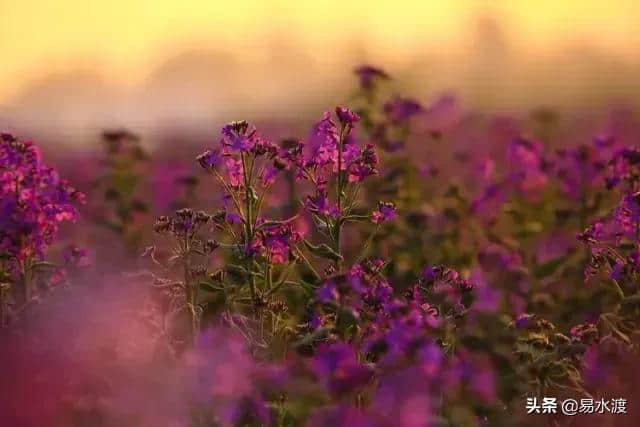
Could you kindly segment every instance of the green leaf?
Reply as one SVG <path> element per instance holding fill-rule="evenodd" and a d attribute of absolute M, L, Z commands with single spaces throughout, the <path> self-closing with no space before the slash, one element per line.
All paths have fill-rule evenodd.
<path fill-rule="evenodd" d="M 310 296 L 314 294 L 317 288 L 318 287 L 314 285 L 303 280 L 300 280 L 299 283 L 301 287 L 305 293 L 306 294 Z"/>
<path fill-rule="evenodd" d="M 326 244 L 314 245 L 306 240 L 303 241 L 308 250 L 315 256 L 331 260 L 336 262 L 343 260 L 343 256 L 336 252 L 330 247 Z"/>
<path fill-rule="evenodd" d="M 640 293 L 637 293 L 626 297 L 622 300 L 622 304 L 636 304 L 640 303 Z"/>
<path fill-rule="evenodd" d="M 325 339 L 325 337 L 331 332 L 330 328 L 325 327 L 321 327 L 308 334 L 304 336 L 298 340 L 293 342 L 292 345 L 295 348 L 311 345 L 314 343 Z"/>
<path fill-rule="evenodd" d="M 623 242 L 618 245 L 618 247 L 619 249 L 624 250 L 634 250 L 635 248 L 635 243 L 633 242 Z"/>
<path fill-rule="evenodd" d="M 544 263 L 537 266 L 534 271 L 534 276 L 539 279 L 551 276 L 561 265 L 565 262 L 566 258 L 565 256 L 556 258 Z"/>
<path fill-rule="evenodd" d="M 370 217 L 369 215 L 361 215 L 351 214 L 353 215 L 348 215 L 341 218 L 341 222 L 344 223 L 350 221 L 358 222 L 359 221 L 367 221 L 371 218 Z"/>
<path fill-rule="evenodd" d="M 215 293 L 224 290 L 224 288 L 219 286 L 214 285 L 213 283 L 207 282 L 200 282 L 199 285 L 200 289 L 210 292 Z"/>

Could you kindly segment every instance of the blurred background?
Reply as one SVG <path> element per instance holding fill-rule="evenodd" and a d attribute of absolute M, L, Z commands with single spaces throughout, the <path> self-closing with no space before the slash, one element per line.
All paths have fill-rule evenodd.
<path fill-rule="evenodd" d="M 0 128 L 26 136 L 77 145 L 96 137 L 104 127 L 124 126 L 146 136 L 166 129 L 201 129 L 214 135 L 221 121 L 238 118 L 281 120 L 318 115 L 320 111 L 347 100 L 356 82 L 351 72 L 354 66 L 365 62 L 381 66 L 393 75 L 395 88 L 426 102 L 433 96 L 444 92 L 456 94 L 465 107 L 503 113 L 542 106 L 557 108 L 592 109 L 617 103 L 635 106 L 640 94 L 640 2 L 629 0 L 532 0 L 357 1 L 236 0 L 232 3 L 219 1 L 66 0 L 0 0 Z"/>

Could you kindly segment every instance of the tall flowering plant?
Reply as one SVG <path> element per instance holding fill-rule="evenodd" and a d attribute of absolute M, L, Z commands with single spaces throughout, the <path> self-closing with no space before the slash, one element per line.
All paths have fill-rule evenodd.
<path fill-rule="evenodd" d="M 262 345 L 266 342 L 264 326 L 259 337 L 250 335 L 255 328 L 244 327 L 249 323 L 270 324 L 266 333 L 282 332 L 284 325 L 275 320 L 283 313 L 283 304 L 274 298 L 277 290 L 286 284 L 296 259 L 296 246 L 301 237 L 294 227 L 294 218 L 275 220 L 267 218 L 262 213 L 268 193 L 274 184 L 278 174 L 286 167 L 277 146 L 259 135 L 254 127 L 245 121 L 231 123 L 223 127 L 218 147 L 206 151 L 197 157 L 198 163 L 217 183 L 222 191 L 222 208 L 211 214 L 184 209 L 177 211 L 173 217 L 161 217 L 156 221 L 155 232 L 171 235 L 175 248 L 169 261 L 179 262 L 183 271 L 181 281 L 158 284 L 167 287 L 167 293 L 178 291 L 177 310 L 186 309 L 191 315 L 191 333 L 195 335 L 199 328 L 200 320 L 207 306 L 211 312 L 221 305 L 222 315 L 226 322 L 242 330 L 254 345 Z M 212 270 L 214 258 L 227 256 L 227 262 L 220 270 Z M 212 254 L 219 247 L 228 251 L 223 255 Z M 163 265 L 170 271 L 173 262 Z M 268 314 L 274 322 L 266 322 Z"/>
<path fill-rule="evenodd" d="M 308 295 L 324 276 L 342 271 L 345 257 L 342 245 L 342 228 L 349 222 L 364 221 L 372 223 L 371 239 L 382 224 L 395 218 L 395 206 L 391 203 L 381 203 L 371 214 L 360 207 L 359 191 L 363 180 L 376 174 L 378 158 L 373 145 L 359 146 L 352 131 L 360 118 L 347 108 L 337 107 L 336 112 L 337 124 L 328 112 L 314 128 L 307 142 L 296 141 L 281 147 L 261 136 L 254 126 L 245 121 L 233 122 L 223 127 L 218 146 L 199 155 L 196 161 L 217 183 L 222 191 L 222 208 L 212 214 L 198 213 L 182 209 L 173 217 L 160 217 L 156 223 L 157 232 L 171 235 L 176 248 L 169 259 L 182 262 L 184 273 L 180 283 L 183 304 L 192 314 L 192 333 L 198 330 L 199 317 L 221 305 L 225 321 L 241 330 L 254 346 L 265 348 L 275 341 L 284 342 L 295 326 L 291 311 L 300 310 L 287 302 L 292 293 Z M 295 215 L 289 218 L 276 219 L 266 216 L 269 194 L 284 171 L 297 178 L 300 185 L 310 186 L 310 192 L 300 204 L 316 226 L 318 234 L 306 236 L 300 227 L 301 215 Z M 213 258 L 225 260 L 225 266 L 212 271 Z M 190 256 L 202 257 L 202 262 L 196 267 Z M 214 248 L 226 249 L 224 254 L 212 255 Z M 365 255 L 369 241 L 363 245 L 359 259 Z M 317 236 L 324 241 L 315 242 Z"/>
<path fill-rule="evenodd" d="M 46 249 L 54 242 L 61 222 L 76 220 L 78 213 L 76 206 L 84 202 L 84 195 L 59 176 L 55 169 L 47 166 L 43 161 L 39 150 L 33 142 L 20 140 L 7 133 L 0 135 L 0 251 L 1 257 L 0 272 L 5 282 L 0 290 L 0 297 L 5 303 L 8 295 L 7 287 L 10 283 L 14 295 L 23 303 L 28 303 L 36 293 L 36 275 L 43 270 L 55 270 L 56 266 L 45 262 Z M 6 312 L 5 304 L 2 312 Z"/>
<path fill-rule="evenodd" d="M 231 249 L 235 260 L 240 263 L 235 270 L 246 284 L 248 291 L 248 303 L 254 311 L 268 304 L 271 296 L 284 284 L 289 270 L 296 259 L 297 245 L 301 238 L 295 227 L 295 217 L 282 220 L 274 220 L 264 216 L 263 211 L 269 193 L 276 181 L 277 177 L 286 166 L 278 146 L 259 135 L 254 126 L 244 121 L 230 123 L 222 128 L 222 137 L 219 147 L 201 154 L 197 160 L 206 171 L 211 174 L 224 191 L 223 199 L 225 207 L 216 214 L 215 228 L 229 239 L 223 246 Z M 275 278 L 276 269 L 281 274 Z"/>
<path fill-rule="evenodd" d="M 137 252 L 142 240 L 144 227 L 142 219 L 149 208 L 147 204 L 140 195 L 144 174 L 143 168 L 148 155 L 141 145 L 140 136 L 124 129 L 103 131 L 102 138 L 104 150 L 104 157 L 101 163 L 104 168 L 102 176 L 97 179 L 94 186 L 94 191 L 101 192 L 102 203 L 92 209 L 94 218 L 98 224 L 112 230 L 120 235 L 127 249 L 133 253 Z"/>
<path fill-rule="evenodd" d="M 291 152 L 287 153 L 287 158 L 295 167 L 300 178 L 311 183 L 311 193 L 305 197 L 304 208 L 311 216 L 317 230 L 328 241 L 317 246 L 305 240 L 306 247 L 314 255 L 332 260 L 333 264 L 331 271 L 340 272 L 344 258 L 342 247 L 343 227 L 350 222 L 360 222 L 369 220 L 376 226 L 362 249 L 366 250 L 372 238 L 382 224 L 395 218 L 396 214 L 395 204 L 381 201 L 371 214 L 362 208 L 361 194 L 365 180 L 378 174 L 378 156 L 373 144 L 368 143 L 362 148 L 358 143 L 353 131 L 356 124 L 360 119 L 359 115 L 344 107 L 337 107 L 336 112 L 337 124 L 328 112 L 324 113 L 321 120 L 316 124 L 306 147 L 301 143 Z M 308 154 L 307 158 L 303 157 L 305 147 Z"/>
<path fill-rule="evenodd" d="M 598 318 L 599 329 L 610 333 L 617 339 L 637 349 L 639 345 L 636 339 L 637 305 L 640 298 L 640 150 L 623 147 L 616 152 L 608 164 L 606 181 L 608 190 L 617 190 L 619 202 L 608 214 L 594 220 L 577 238 L 588 247 L 590 254 L 589 261 L 585 269 L 585 282 L 600 282 L 608 292 L 606 299 L 601 298 L 602 311 Z"/>

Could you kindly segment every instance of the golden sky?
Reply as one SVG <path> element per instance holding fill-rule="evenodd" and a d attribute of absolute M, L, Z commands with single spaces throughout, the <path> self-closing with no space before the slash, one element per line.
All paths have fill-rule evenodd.
<path fill-rule="evenodd" d="M 561 44 L 586 41 L 599 48 L 625 56 L 636 56 L 640 51 L 640 2 L 632 0 L 488 0 L 393 0 L 389 1 L 331 0 L 260 0 L 256 1 L 176 0 L 0 0 L 0 102 L 10 102 L 11 97 L 35 80 L 52 73 L 62 73 L 77 69 L 88 69 L 98 72 L 112 83 L 126 87 L 138 84 L 156 66 L 169 56 L 186 48 L 214 46 L 233 55 L 239 61 L 268 61 L 267 41 L 275 37 L 284 40 L 322 62 L 340 62 L 344 46 L 353 39 L 381 59 L 399 60 L 410 57 L 415 51 L 430 48 L 446 51 L 460 46 L 468 35 L 467 28 L 477 14 L 490 14 L 500 23 L 518 51 L 528 55 L 550 50 Z"/>

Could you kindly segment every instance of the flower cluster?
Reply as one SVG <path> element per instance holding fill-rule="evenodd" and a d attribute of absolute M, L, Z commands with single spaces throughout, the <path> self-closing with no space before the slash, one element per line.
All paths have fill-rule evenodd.
<path fill-rule="evenodd" d="M 200 228 L 211 220 L 211 216 L 202 211 L 196 212 L 189 208 L 185 208 L 175 212 L 175 215 L 171 217 L 166 216 L 162 216 L 157 219 L 153 227 L 155 232 L 160 233 L 168 232 L 174 234 L 179 237 L 187 236 L 195 234 Z"/>
<path fill-rule="evenodd" d="M 9 134 L 1 134 L 0 139 L 0 250 L 19 263 L 23 263 L 29 259 L 40 259 L 44 256 L 45 250 L 55 239 L 60 222 L 75 220 L 78 213 L 75 205 L 84 203 L 84 195 L 75 189 L 66 181 L 58 176 L 56 170 L 44 164 L 38 149 L 31 141 L 21 141 Z"/>
<path fill-rule="evenodd" d="M 331 174 L 346 175 L 346 183 L 362 182 L 366 178 L 377 174 L 378 157 L 373 144 L 368 144 L 361 149 L 352 133 L 353 126 L 361 119 L 357 114 L 344 107 L 336 107 L 336 114 L 340 126 L 340 130 L 328 111 L 324 113 L 321 120 L 317 123 L 310 138 L 308 150 L 310 150 L 309 157 L 303 162 L 297 163 L 302 175 L 312 181 L 319 189 L 323 189 L 327 184 Z"/>
<path fill-rule="evenodd" d="M 621 285 L 622 289 L 618 286 L 617 292 L 635 292 L 634 282 L 638 271 L 637 259 L 640 248 L 640 191 L 637 191 L 639 181 L 637 177 L 637 160 L 634 156 L 635 150 L 624 148 L 616 153 L 610 163 L 611 168 L 618 173 L 613 175 L 621 179 L 607 178 L 607 187 L 611 190 L 621 185 L 622 192 L 617 206 L 612 209 L 608 214 L 595 220 L 582 232 L 578 236 L 579 240 L 591 248 L 591 257 L 588 267 L 585 272 L 588 277 L 594 276 L 603 269 L 609 273 L 609 277 Z"/>
<path fill-rule="evenodd" d="M 590 188 L 601 186 L 603 176 L 606 166 L 606 162 L 603 150 L 598 149 L 596 144 L 598 140 L 591 145 L 583 145 L 557 150 L 556 155 L 557 159 L 554 166 L 555 173 L 563 184 L 563 188 L 566 193 L 576 200 L 580 200 Z"/>
<path fill-rule="evenodd" d="M 640 181 L 640 150 L 637 148 L 621 148 L 610 161 L 608 166 L 607 187 L 609 188 L 613 188 L 621 184 L 623 184 L 632 189 L 637 187 L 637 186 Z"/>
<path fill-rule="evenodd" d="M 316 309 L 309 324 L 315 336 L 325 336 L 327 341 L 316 348 L 311 362 L 314 373 L 334 399 L 335 405 L 316 414 L 318 420 L 334 419 L 342 425 L 337 416 L 356 417 L 364 423 L 388 422 L 413 416 L 420 416 L 421 423 L 432 418 L 444 401 L 455 400 L 464 396 L 490 406 L 496 399 L 494 372 L 489 360 L 469 350 L 458 351 L 453 355 L 447 355 L 447 337 L 441 334 L 465 316 L 464 310 L 456 312 L 447 307 L 472 304 L 466 296 L 471 294 L 473 286 L 455 271 L 442 266 L 427 267 L 417 285 L 412 287 L 402 296 L 397 294 L 382 274 L 385 263 L 377 258 L 353 266 L 347 275 L 328 278 L 316 293 Z M 368 404 L 357 409 L 349 404 L 346 397 L 366 394 Z M 412 406 L 410 416 L 406 405 L 414 401 L 417 406 Z M 448 301 L 454 304 L 442 305 Z"/>
<path fill-rule="evenodd" d="M 265 258 L 268 263 L 273 264 L 285 264 L 291 261 L 295 256 L 295 252 L 296 244 L 300 242 L 302 238 L 300 233 L 295 230 L 294 226 L 290 223 L 275 222 L 269 223 L 264 222 L 258 225 L 255 235 L 253 239 L 245 250 L 247 254 L 251 253 L 259 256 Z"/>
<path fill-rule="evenodd" d="M 363 117 L 363 127 L 369 132 L 371 139 L 386 151 L 391 152 L 396 152 L 403 148 L 410 132 L 410 124 L 412 119 L 424 114 L 426 110 L 418 100 L 408 97 L 394 95 L 379 106 L 377 96 L 379 90 L 378 83 L 391 77 L 384 71 L 373 66 L 363 66 L 356 69 L 355 73 L 359 79 L 364 105 L 357 111 Z"/>

